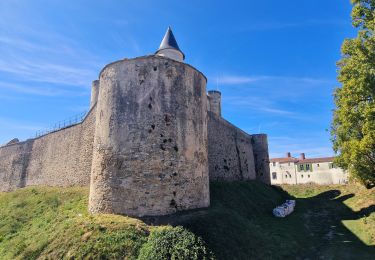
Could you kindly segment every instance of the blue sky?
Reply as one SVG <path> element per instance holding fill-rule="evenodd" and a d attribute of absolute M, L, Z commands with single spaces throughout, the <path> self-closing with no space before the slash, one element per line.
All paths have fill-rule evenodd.
<path fill-rule="evenodd" d="M 103 66 L 110 62 L 127 57 L 134 57 L 153 53 L 158 47 L 168 25 L 171 25 L 180 47 L 186 55 L 186 61 L 204 73 L 208 78 L 208 89 L 219 89 L 222 93 L 223 116 L 249 133 L 268 133 L 270 157 L 281 156 L 288 151 L 296 155 L 304 151 L 308 157 L 333 155 L 328 129 L 329 129 L 333 110 L 332 94 L 335 87 L 340 86 L 336 80 L 336 63 L 340 56 L 340 47 L 344 38 L 354 37 L 355 33 L 350 21 L 351 6 L 349 0 L 296 0 L 282 1 L 276 0 L 258 1 L 254 0 L 238 1 L 179 1 L 71 0 L 0 0 L 0 143 L 4 143 L 15 137 L 23 140 L 33 136 L 37 130 L 47 128 L 57 122 L 87 110 L 89 104 L 91 84 Z"/>

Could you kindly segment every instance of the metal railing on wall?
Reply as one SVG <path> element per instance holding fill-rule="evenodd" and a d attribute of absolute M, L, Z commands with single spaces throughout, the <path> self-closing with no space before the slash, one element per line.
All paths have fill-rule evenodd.
<path fill-rule="evenodd" d="M 36 132 L 34 137 L 36 138 L 59 130 L 82 122 L 86 116 L 87 115 L 87 111 L 85 111 L 81 113 L 68 118 L 64 120 L 58 122 L 54 124 L 50 127 Z"/>

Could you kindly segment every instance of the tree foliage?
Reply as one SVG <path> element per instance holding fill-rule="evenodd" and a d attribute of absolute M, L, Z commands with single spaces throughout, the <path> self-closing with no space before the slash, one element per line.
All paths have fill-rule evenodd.
<path fill-rule="evenodd" d="M 371 186 L 375 184 L 375 106 L 374 102 L 375 92 L 375 38 L 374 34 L 375 24 L 375 0 L 352 0 L 353 5 L 352 14 L 352 25 L 359 30 L 356 38 L 344 40 L 342 47 L 342 58 L 338 63 L 338 79 L 342 86 L 341 88 L 337 88 L 334 95 L 334 99 L 336 106 L 332 126 L 332 137 L 334 150 L 339 154 L 336 161 L 343 168 L 349 170 L 351 176 L 358 179 L 365 184 Z"/>

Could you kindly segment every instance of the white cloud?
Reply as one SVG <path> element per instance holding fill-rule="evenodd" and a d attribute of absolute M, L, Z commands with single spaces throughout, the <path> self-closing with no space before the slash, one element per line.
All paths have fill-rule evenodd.
<path fill-rule="evenodd" d="M 249 76 L 243 75 L 224 75 L 226 76 L 214 77 L 209 77 L 211 82 L 216 83 L 220 85 L 244 85 L 256 82 L 282 82 L 292 84 L 307 84 L 311 85 L 322 84 L 334 84 L 337 82 L 327 79 L 316 78 L 304 77 L 295 77 L 285 76 L 263 75 L 253 75 Z"/>
<path fill-rule="evenodd" d="M 228 105 L 226 107 L 234 109 L 238 109 L 238 107 L 241 107 L 241 110 L 247 109 L 248 110 L 255 110 L 260 112 L 264 112 L 268 114 L 278 115 L 279 116 L 298 117 L 298 114 L 296 112 L 279 108 L 275 102 L 270 99 L 266 99 L 255 96 L 247 96 L 226 96 L 224 99 L 223 97 L 224 103 Z"/>
<path fill-rule="evenodd" d="M 0 89 L 7 89 L 18 93 L 34 95 L 41 96 L 70 96 L 85 95 L 88 93 L 84 92 L 70 91 L 62 88 L 54 86 L 50 87 L 25 86 L 24 84 L 1 82 L 0 80 Z"/>
<path fill-rule="evenodd" d="M 272 114 L 285 115 L 295 115 L 296 113 L 291 111 L 279 109 L 266 107 L 263 107 L 259 109 L 262 111 L 267 112 Z"/>
<path fill-rule="evenodd" d="M 0 60 L 0 71 L 6 73 L 11 74 L 14 78 L 37 82 L 42 82 L 58 84 L 70 85 L 88 87 L 90 86 L 91 81 L 97 77 L 93 70 L 84 69 L 77 67 L 59 64 L 49 63 L 48 61 L 36 60 L 32 63 L 29 59 L 19 58 L 18 59 L 5 61 L 6 60 Z"/>
<path fill-rule="evenodd" d="M 267 112 L 271 114 L 294 116 L 305 108 L 301 105 L 305 100 L 309 100 L 309 106 L 318 106 L 324 102 L 330 102 L 334 88 L 337 83 L 334 79 L 330 79 L 315 77 L 298 77 L 286 76 L 264 75 L 244 75 L 229 74 L 217 78 L 213 77 L 209 78 L 210 85 L 222 91 L 223 95 L 222 99 L 224 103 L 228 103 L 234 108 L 241 106 L 260 111 Z M 295 110 L 290 110 L 292 106 Z"/>
<path fill-rule="evenodd" d="M 2 126 L 8 130 L 23 130 L 36 131 L 41 129 L 44 127 L 41 125 L 35 124 L 31 124 L 27 122 L 23 122 L 12 120 L 5 118 L 0 118 L 0 123 Z"/>
<path fill-rule="evenodd" d="M 296 28 L 307 27 L 322 26 L 348 26 L 350 23 L 346 20 L 332 19 L 328 20 L 330 19 L 323 20 L 325 19 L 316 20 L 316 19 L 311 20 L 299 21 L 295 22 L 277 21 L 272 22 L 266 21 L 262 21 L 259 23 L 254 23 L 246 25 L 241 26 L 237 29 L 242 32 L 247 31 L 257 31 L 276 30 Z"/>
<path fill-rule="evenodd" d="M 305 148 L 302 144 L 299 148 L 295 148 L 293 143 L 291 145 L 286 147 L 285 152 L 281 151 L 272 152 L 269 153 L 270 158 L 274 158 L 285 157 L 287 152 L 291 152 L 292 156 L 298 158 L 300 158 L 299 157 L 301 153 L 305 153 L 306 158 L 310 158 L 329 157 L 334 156 L 334 154 L 332 148 L 328 146 L 324 146 L 311 148 Z M 273 149 L 271 146 L 270 149 L 272 151 L 271 149 Z"/>
<path fill-rule="evenodd" d="M 123 19 L 115 19 L 111 21 L 114 25 L 121 26 L 126 26 L 130 24 L 131 23 L 127 20 Z M 107 20 L 102 20 L 105 22 L 107 22 Z"/>
<path fill-rule="evenodd" d="M 247 84 L 267 79 L 267 76 L 245 76 L 227 75 L 229 76 L 225 76 L 217 77 L 214 81 L 221 85 L 232 85 Z"/>
<path fill-rule="evenodd" d="M 268 140 L 269 146 L 270 156 L 271 158 L 280 157 L 285 157 L 286 152 L 291 152 L 293 157 L 298 157 L 301 153 L 305 153 L 307 158 L 332 156 L 334 153 L 331 144 L 328 139 L 324 143 L 324 139 L 321 138 L 321 136 L 307 136 L 285 137 L 279 137 L 269 136 Z"/>
<path fill-rule="evenodd" d="M 53 32 L 43 30 L 39 31 L 26 27 L 22 27 L 22 29 L 14 31 L 5 30 L 1 30 L 0 35 L 0 72 L 7 75 L 9 79 L 21 79 L 27 81 L 41 82 L 88 87 L 93 79 L 97 78 L 97 72 L 104 62 L 100 62 L 100 58 L 81 47 L 71 39 Z"/>

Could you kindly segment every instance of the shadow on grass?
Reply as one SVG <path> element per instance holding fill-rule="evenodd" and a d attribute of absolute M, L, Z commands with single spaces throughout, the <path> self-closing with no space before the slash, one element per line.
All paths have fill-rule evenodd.
<path fill-rule="evenodd" d="M 343 220 L 352 220 L 363 219 L 375 211 L 375 205 L 362 209 L 357 212 L 353 211 L 342 202 L 354 196 L 354 193 L 342 196 L 340 190 L 331 190 L 309 198 L 295 198 L 279 187 L 268 186 L 257 182 L 242 182 L 224 183 L 216 182 L 210 184 L 211 192 L 211 207 L 207 209 L 196 210 L 165 217 L 143 219 L 150 224 L 162 224 L 181 225 L 203 238 L 215 254 L 218 259 L 276 259 L 281 258 L 310 259 L 373 259 L 375 252 L 375 247 L 366 245 L 359 238 L 343 225 Z M 296 199 L 296 210 L 286 218 L 275 218 L 272 214 L 272 209 L 286 200 L 284 199 Z"/>

